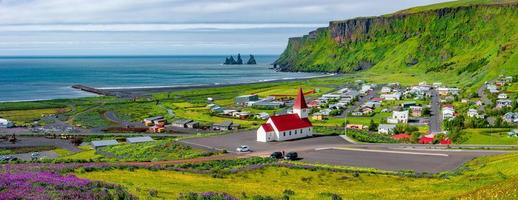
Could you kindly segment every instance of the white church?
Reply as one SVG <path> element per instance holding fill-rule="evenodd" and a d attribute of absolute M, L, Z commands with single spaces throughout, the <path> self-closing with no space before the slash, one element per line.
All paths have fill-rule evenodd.
<path fill-rule="evenodd" d="M 289 114 L 274 116 L 270 117 L 265 124 L 262 124 L 257 131 L 257 141 L 262 142 L 279 141 L 283 141 L 290 140 L 312 136 L 312 125 L 308 118 L 308 107 L 306 103 L 302 89 L 299 89 L 299 91 L 293 107 L 293 114 Z"/>

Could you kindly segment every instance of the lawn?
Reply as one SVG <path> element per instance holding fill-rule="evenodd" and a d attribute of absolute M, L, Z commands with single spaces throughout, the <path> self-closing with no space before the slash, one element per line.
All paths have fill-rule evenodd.
<path fill-rule="evenodd" d="M 507 145 L 518 145 L 518 137 L 510 137 L 506 134 L 508 133 L 510 129 L 504 129 L 506 128 L 502 129 L 467 129 L 463 130 L 463 133 L 467 139 L 463 144 L 486 144 Z"/>
<path fill-rule="evenodd" d="M 128 161 L 151 161 L 170 160 L 185 159 L 203 156 L 208 154 L 204 151 L 197 149 L 192 148 L 186 145 L 178 143 L 171 139 L 165 139 L 163 140 L 158 140 L 153 142 L 149 142 L 133 144 L 124 144 L 99 148 L 97 153 L 103 155 L 107 158 L 112 159 Z"/>
<path fill-rule="evenodd" d="M 57 153 L 61 156 L 55 160 L 58 160 L 56 161 L 75 160 L 90 160 L 101 159 L 103 156 L 95 153 L 97 152 L 89 146 L 80 146 L 78 147 L 82 150 L 81 151 L 77 153 L 73 153 L 62 151 L 58 151 L 55 153 Z"/>
<path fill-rule="evenodd" d="M 67 110 L 63 108 L 47 108 L 46 109 L 42 109 L 20 110 L 0 111 L 0 117 L 8 119 L 14 122 L 16 123 L 14 124 L 21 125 L 30 124 L 38 120 L 43 116 L 53 114 L 66 112 Z"/>
<path fill-rule="evenodd" d="M 162 170 L 157 172 L 143 169 L 135 170 L 116 170 L 75 173 L 79 177 L 119 184 L 125 187 L 132 193 L 143 199 L 175 199 L 180 193 L 213 191 L 218 192 L 226 192 L 239 198 L 248 199 L 254 195 L 266 195 L 281 199 L 284 190 L 291 190 L 295 193 L 289 199 L 330 199 L 330 194 L 337 194 L 346 199 L 450 199 L 456 197 L 482 196 L 486 198 L 501 199 L 512 199 L 518 195 L 518 191 L 515 186 L 518 173 L 518 153 L 514 153 L 487 157 L 481 157 L 467 163 L 462 173 L 448 173 L 432 178 L 418 178 L 405 176 L 374 174 L 376 173 L 335 172 L 323 169 L 313 170 L 279 167 L 271 167 L 234 173 L 222 176 L 214 177 L 209 174 L 200 174 Z M 150 197 L 150 191 L 156 191 L 159 197 Z M 500 188 L 495 191 L 490 188 Z"/>

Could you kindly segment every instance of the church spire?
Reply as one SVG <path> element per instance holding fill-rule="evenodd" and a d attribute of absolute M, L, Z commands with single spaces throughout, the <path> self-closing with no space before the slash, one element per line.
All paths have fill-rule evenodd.
<path fill-rule="evenodd" d="M 302 88 L 299 88 L 298 94 L 294 104 L 293 109 L 304 109 L 308 108 L 308 107 L 305 100 Z"/>

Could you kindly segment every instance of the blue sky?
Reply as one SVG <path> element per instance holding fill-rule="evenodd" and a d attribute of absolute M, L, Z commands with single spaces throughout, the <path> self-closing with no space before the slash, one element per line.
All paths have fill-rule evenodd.
<path fill-rule="evenodd" d="M 168 55 L 221 54 L 241 53 L 248 54 L 279 54 L 284 48 L 289 37 L 300 36 L 318 27 L 326 26 L 329 21 L 364 16 L 380 15 L 415 6 L 442 2 L 446 0 L 256 0 L 137 0 L 105 0 L 101 1 L 85 0 L 0 0 L 0 56 L 55 55 Z"/>

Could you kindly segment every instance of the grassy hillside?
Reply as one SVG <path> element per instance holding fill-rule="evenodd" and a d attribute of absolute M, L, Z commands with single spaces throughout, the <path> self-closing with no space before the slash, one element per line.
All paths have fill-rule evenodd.
<path fill-rule="evenodd" d="M 361 71 L 366 74 L 381 74 L 388 75 L 401 74 L 420 77 L 426 74 L 425 79 L 429 79 L 468 86 L 493 78 L 501 74 L 514 75 L 518 74 L 518 6 L 517 1 L 497 1 L 477 0 L 475 1 L 459 1 L 414 8 L 390 15 L 330 22 L 329 27 L 319 29 L 303 37 L 290 39 L 286 50 L 275 63 L 282 71 L 307 71 L 350 72 Z"/>

